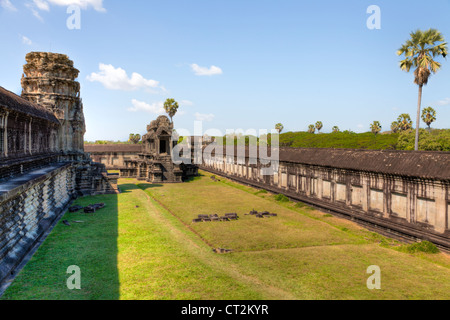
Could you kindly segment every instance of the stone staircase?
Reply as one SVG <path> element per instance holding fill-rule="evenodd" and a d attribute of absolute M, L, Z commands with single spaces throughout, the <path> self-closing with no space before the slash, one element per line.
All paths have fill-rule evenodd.
<path fill-rule="evenodd" d="M 161 164 L 161 168 L 163 177 L 163 182 L 169 183 L 174 182 L 181 182 L 181 178 L 182 172 L 178 165 L 173 164 L 172 160 L 170 156 L 165 156 L 160 158 L 159 160 Z"/>

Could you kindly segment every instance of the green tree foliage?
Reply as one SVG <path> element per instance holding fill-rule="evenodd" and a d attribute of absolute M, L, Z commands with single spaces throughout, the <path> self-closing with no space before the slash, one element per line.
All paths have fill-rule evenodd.
<path fill-rule="evenodd" d="M 429 131 L 422 128 L 419 132 L 420 136 L 419 143 L 419 150 L 426 151 L 450 151 L 450 130 L 437 130 Z M 411 130 L 400 133 L 398 140 L 397 148 L 401 150 L 415 150 L 415 133 Z"/>
<path fill-rule="evenodd" d="M 335 133 L 339 133 L 340 131 L 339 127 L 338 126 L 334 126 L 332 129 L 332 132 Z"/>
<path fill-rule="evenodd" d="M 423 85 L 427 85 L 430 76 L 441 68 L 441 64 L 434 59 L 441 56 L 445 58 L 448 53 L 448 47 L 442 34 L 437 29 L 430 29 L 426 31 L 418 30 L 410 34 L 410 38 L 402 46 L 397 53 L 399 56 L 404 55 L 405 59 L 400 62 L 400 68 L 404 71 L 409 72 L 411 68 L 415 68 L 414 75 L 414 81 L 419 87 L 419 94 L 417 112 L 417 116 L 415 142 L 415 150 L 419 150 L 419 137 L 420 115 Z"/>
<path fill-rule="evenodd" d="M 342 131 L 340 132 L 332 133 L 312 134 L 308 132 L 288 132 L 280 135 L 280 145 L 298 148 L 334 148 L 357 149 L 396 149 L 398 134 L 387 134 L 379 135 L 376 137 L 371 132 L 361 133 L 356 133 L 348 131 Z"/>
<path fill-rule="evenodd" d="M 308 133 L 314 134 L 316 129 L 316 127 L 312 124 L 310 125 L 309 125 L 308 129 Z"/>
<path fill-rule="evenodd" d="M 171 120 L 171 122 L 173 122 L 173 118 L 177 112 L 179 105 L 174 99 L 167 99 L 164 104 L 164 108 L 166 112 L 169 116 Z"/>
<path fill-rule="evenodd" d="M 134 144 L 138 144 L 139 143 L 141 139 L 141 135 L 139 134 L 130 134 L 129 137 L 129 142 Z"/>
<path fill-rule="evenodd" d="M 288 132 L 280 134 L 280 146 L 299 148 L 334 148 L 357 149 L 382 150 L 414 150 L 414 146 L 415 138 L 412 130 L 395 133 L 380 134 L 376 136 L 371 132 L 361 133 L 357 133 L 347 130 L 345 131 L 318 135 L 305 132 Z M 435 151 L 450 151 L 450 129 L 433 130 L 429 132 L 423 128 L 420 132 L 420 150 Z M 225 143 L 224 137 L 215 137 L 219 143 L 222 139 Z M 271 141 L 270 133 L 267 137 L 270 146 Z M 246 145 L 249 145 L 249 141 L 246 136 Z M 237 144 L 236 139 L 233 144 Z"/>
<path fill-rule="evenodd" d="M 320 134 L 320 132 L 323 127 L 323 123 L 321 121 L 317 121 L 319 122 L 316 122 L 315 127 L 318 131 Z"/>
<path fill-rule="evenodd" d="M 370 127 L 373 134 L 377 135 L 378 134 L 381 132 L 382 127 L 379 121 L 374 121 L 371 125 Z"/>
<path fill-rule="evenodd" d="M 405 131 L 413 129 L 412 128 L 412 123 L 413 125 L 411 118 L 409 114 L 401 114 L 398 118 L 397 123 L 398 121 L 399 128 L 401 131 Z"/>
<path fill-rule="evenodd" d="M 396 133 L 400 131 L 400 129 L 399 122 L 396 121 L 392 122 L 391 127 L 391 129 L 392 133 Z"/>
<path fill-rule="evenodd" d="M 435 110 L 431 107 L 428 107 L 424 109 L 422 113 L 422 119 L 427 125 L 429 129 L 431 128 L 431 124 L 435 121 L 436 121 L 436 116 L 437 114 Z"/>
<path fill-rule="evenodd" d="M 279 123 L 275 125 L 275 129 L 277 130 L 279 134 L 284 130 L 284 126 L 280 123 Z"/>

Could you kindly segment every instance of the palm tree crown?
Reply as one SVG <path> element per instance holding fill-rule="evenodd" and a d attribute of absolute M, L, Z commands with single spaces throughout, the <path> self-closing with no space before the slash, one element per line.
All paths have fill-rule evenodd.
<path fill-rule="evenodd" d="M 431 107 L 428 107 L 424 109 L 422 113 L 422 119 L 427 125 L 430 129 L 432 123 L 435 121 L 436 121 L 436 116 L 437 114 L 435 110 Z"/>
<path fill-rule="evenodd" d="M 397 55 L 405 55 L 405 59 L 400 62 L 400 68 L 404 71 L 409 72 L 411 68 L 416 68 L 414 73 L 415 79 L 414 81 L 417 85 L 422 86 L 427 84 L 430 75 L 437 72 L 441 68 L 441 64 L 433 59 L 439 56 L 445 57 L 448 55 L 448 48 L 443 36 L 437 29 L 430 29 L 426 31 L 418 30 L 410 34 L 411 38 L 398 50 Z"/>
<path fill-rule="evenodd" d="M 438 30 L 432 28 L 426 31 L 418 30 L 410 34 L 411 38 L 399 49 L 397 53 L 399 56 L 404 55 L 405 59 L 400 62 L 400 68 L 404 71 L 409 72 L 411 68 L 415 68 L 414 75 L 414 81 L 419 87 L 419 93 L 417 113 L 416 133 L 415 142 L 415 150 L 417 151 L 419 147 L 419 136 L 420 114 L 422 95 L 422 90 L 423 86 L 428 84 L 429 77 L 432 73 L 436 73 L 441 67 L 440 63 L 434 59 L 441 56 L 445 58 L 448 53 L 448 48 L 443 36 Z"/>
<path fill-rule="evenodd" d="M 283 131 L 284 127 L 281 123 L 277 123 L 279 124 L 276 124 L 275 129 L 277 130 L 279 134 Z"/>

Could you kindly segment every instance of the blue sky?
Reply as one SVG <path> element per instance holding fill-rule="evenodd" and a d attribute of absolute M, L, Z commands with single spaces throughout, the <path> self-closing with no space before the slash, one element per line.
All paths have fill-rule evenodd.
<path fill-rule="evenodd" d="M 176 128 L 193 130 L 194 120 L 203 120 L 203 129 L 216 128 L 225 133 L 225 129 L 272 129 L 277 122 L 283 123 L 286 131 L 306 131 L 309 124 L 321 120 L 327 133 L 336 125 L 342 130 L 367 131 L 374 120 L 380 121 L 385 131 L 400 113 L 409 113 L 415 119 L 418 89 L 413 82 L 413 74 L 400 71 L 396 51 L 415 29 L 437 28 L 450 40 L 450 0 L 436 0 L 424 7 L 423 1 L 373 1 L 353 0 L 346 1 L 254 0 L 130 0 L 0 0 L 0 86 L 20 94 L 20 80 L 26 53 L 32 51 L 49 51 L 67 54 L 81 72 L 79 77 L 87 127 L 86 140 L 127 140 L 130 132 L 145 134 L 146 125 L 156 118 L 165 99 L 174 98 L 182 105 L 174 119 Z M 450 128 L 450 61 L 443 60 L 443 69 L 431 78 L 428 86 L 424 88 L 423 106 L 432 106 L 438 111 L 438 119 L 433 127 Z M 67 7 L 71 4 L 81 5 L 81 30 L 67 29 Z M 381 30 L 369 30 L 365 24 L 370 15 L 366 11 L 371 4 L 381 8 Z"/>

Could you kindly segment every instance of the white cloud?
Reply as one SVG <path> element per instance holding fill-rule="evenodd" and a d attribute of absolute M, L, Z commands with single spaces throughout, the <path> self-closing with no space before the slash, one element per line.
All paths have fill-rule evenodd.
<path fill-rule="evenodd" d="M 50 5 L 69 7 L 73 5 L 85 10 L 89 9 L 91 6 L 95 10 L 99 12 L 106 12 L 106 10 L 103 6 L 103 0 L 34 0 L 25 4 L 26 7 L 31 10 L 32 14 L 41 21 L 44 21 L 39 12 L 39 11 L 50 11 Z M 3 7 L 3 3 L 10 4 L 10 0 L 0 0 Z"/>
<path fill-rule="evenodd" d="M 22 43 L 28 45 L 32 45 L 32 42 L 28 37 L 21 35 Z"/>
<path fill-rule="evenodd" d="M 25 6 L 29 9 L 30 9 L 32 13 L 36 18 L 42 22 L 44 22 L 43 18 L 40 15 L 37 9 L 35 4 L 30 3 L 26 3 Z"/>
<path fill-rule="evenodd" d="M 357 127 L 359 129 L 364 129 L 365 126 L 361 124 L 358 124 Z"/>
<path fill-rule="evenodd" d="M 195 112 L 195 117 L 197 121 L 201 121 L 212 122 L 214 120 L 215 116 L 216 115 L 210 114 L 202 114 L 197 112 L 196 114 Z"/>
<path fill-rule="evenodd" d="M 38 9 L 41 10 L 46 11 L 50 11 L 50 8 L 48 2 L 47 2 L 43 0 L 33 0 L 33 2 Z"/>
<path fill-rule="evenodd" d="M 92 82 L 99 82 L 103 84 L 105 88 L 112 90 L 119 90 L 132 91 L 137 90 L 142 88 L 153 92 L 152 89 L 159 89 L 165 91 L 165 88 L 159 85 L 159 82 L 155 80 L 146 79 L 141 75 L 137 73 L 132 73 L 131 77 L 128 77 L 127 73 L 124 69 L 120 68 L 115 68 L 114 66 L 101 63 L 99 65 L 99 73 L 92 73 L 86 78 Z"/>
<path fill-rule="evenodd" d="M 439 101 L 436 103 L 440 106 L 450 105 L 450 98 L 446 98 L 444 99 Z"/>
<path fill-rule="evenodd" d="M 188 100 L 181 100 L 180 102 L 180 106 L 189 107 L 189 106 L 193 106 L 194 104 L 194 103 Z"/>
<path fill-rule="evenodd" d="M 100 12 L 106 12 L 106 10 L 103 6 L 103 0 L 33 0 L 34 5 L 41 10 L 50 11 L 50 4 L 60 6 L 68 7 L 72 5 L 78 6 L 82 9 L 88 10 L 91 7 Z"/>
<path fill-rule="evenodd" d="M 211 66 L 210 68 L 204 67 L 200 67 L 199 65 L 195 64 L 191 64 L 191 67 L 195 74 L 195 75 L 200 76 L 206 76 L 219 75 L 223 73 L 222 69 L 216 66 Z"/>
<path fill-rule="evenodd" d="M 152 104 L 149 104 L 145 102 L 139 101 L 135 99 L 132 100 L 133 107 L 129 108 L 128 107 L 128 111 L 133 112 L 144 111 L 149 113 L 156 114 L 160 115 L 165 113 L 164 107 L 164 103 L 162 102 L 156 102 Z"/>
<path fill-rule="evenodd" d="M 103 6 L 103 0 L 46 0 L 52 4 L 61 6 L 65 6 L 67 7 L 71 5 L 75 5 L 80 7 L 83 9 L 87 9 L 90 7 L 94 8 L 97 11 L 102 12 L 106 12 L 106 10 Z"/>
<path fill-rule="evenodd" d="M 12 11 L 17 11 L 16 7 L 9 1 L 11 0 L 0 0 L 0 6 L 5 9 Z"/>

